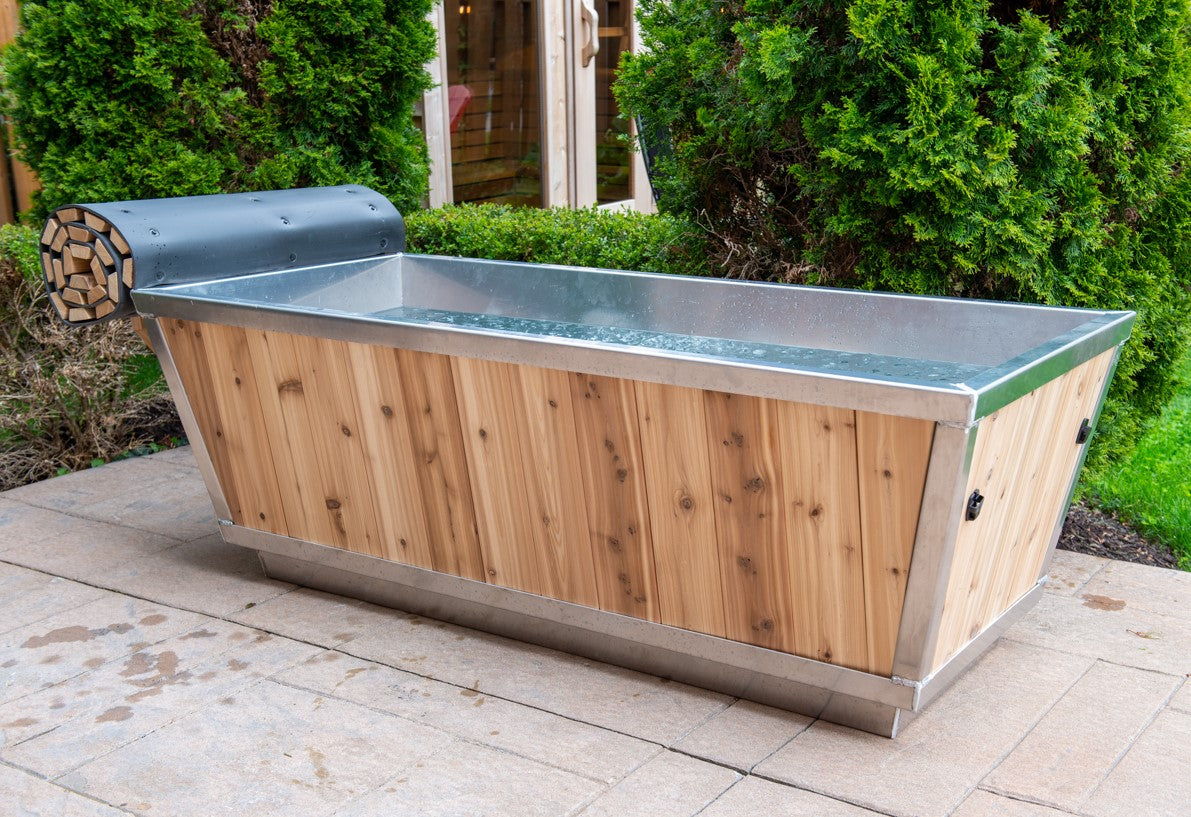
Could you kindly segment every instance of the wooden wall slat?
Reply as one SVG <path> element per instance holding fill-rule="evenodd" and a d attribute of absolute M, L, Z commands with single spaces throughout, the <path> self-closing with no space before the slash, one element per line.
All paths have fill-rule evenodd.
<path fill-rule="evenodd" d="M 855 413 L 850 410 L 783 402 L 778 404 L 780 435 L 780 459 L 787 504 L 786 521 L 790 546 L 794 552 L 797 654 L 860 670 L 868 665 L 864 585 L 858 493 Z"/>
<path fill-rule="evenodd" d="M 452 358 L 451 362 L 469 469 L 471 488 L 475 502 L 480 545 L 488 582 L 539 594 L 545 584 L 540 574 L 541 567 L 535 547 L 535 521 L 530 514 L 521 449 L 533 441 L 522 440 L 517 421 L 521 399 L 515 378 L 515 367 L 509 364 L 465 358 Z"/>
<path fill-rule="evenodd" d="M 375 556 L 383 556 L 384 552 L 358 434 L 359 425 L 351 402 L 351 384 L 346 371 L 347 363 L 345 351 L 314 338 L 276 333 L 270 336 L 270 352 L 282 404 L 292 424 L 287 426 L 292 451 L 307 445 L 311 449 L 314 471 L 308 478 L 315 507 L 310 511 L 326 515 L 322 530 L 330 529 L 332 541 L 324 543 Z"/>
<path fill-rule="evenodd" d="M 635 387 L 652 532 L 661 623 L 726 637 L 720 570 L 720 559 L 717 547 L 705 411 L 701 390 L 636 381 Z"/>
<path fill-rule="evenodd" d="M 317 477 L 317 468 L 313 461 L 309 443 L 302 444 L 303 439 L 308 439 L 309 427 L 304 424 L 302 433 L 296 434 L 289 428 L 278 386 L 286 380 L 276 376 L 269 351 L 269 332 L 246 328 L 245 335 L 248 351 L 256 377 L 255 384 L 264 422 L 269 431 L 268 440 L 289 536 L 326 544 L 333 542 L 329 531 L 319 531 L 318 520 L 326 514 L 313 513 L 315 499 L 310 496 L 309 480 Z M 208 326 L 207 331 L 219 331 Z"/>
<path fill-rule="evenodd" d="M 934 432 L 934 424 L 929 421 L 856 411 L 856 430 L 868 652 L 867 671 L 882 675 L 891 675 L 899 626 Z"/>
<path fill-rule="evenodd" d="M 535 537 L 543 594 L 592 607 L 599 606 L 592 551 L 588 537 L 588 523 L 584 487 L 569 380 L 566 372 L 523 365 L 516 367 L 515 378 L 520 389 L 521 450 L 531 517 L 536 520 Z"/>
<path fill-rule="evenodd" d="M 356 343 L 345 343 L 348 367 L 359 428 L 360 444 L 365 461 L 384 554 L 387 558 L 429 569 L 435 568 L 428 525 L 424 510 L 429 503 L 424 500 L 415 470 L 413 445 L 404 407 L 403 378 L 396 355 L 386 348 Z"/>
<path fill-rule="evenodd" d="M 787 652 L 798 651 L 794 620 L 795 578 L 785 526 L 785 488 L 778 469 L 778 410 L 774 401 L 719 392 L 704 391 L 716 528 L 719 546 L 727 637 Z"/>
<path fill-rule="evenodd" d="M 659 612 L 647 494 L 635 394 L 631 380 L 574 373 L 570 377 L 572 403 L 587 512 L 588 536 L 592 547 L 599 608 L 657 622 Z"/>
<path fill-rule="evenodd" d="M 479 543 L 475 508 L 467 468 L 467 460 L 450 362 L 447 356 L 404 350 L 392 350 L 400 366 L 404 412 L 409 424 L 414 468 L 421 494 L 425 502 L 425 515 L 434 569 L 450 574 L 483 581 L 486 577 Z"/>
<path fill-rule="evenodd" d="M 207 360 L 203 335 L 203 325 L 180 319 L 168 319 L 160 322 L 173 360 L 186 393 L 186 398 L 193 413 L 219 481 L 232 521 L 238 525 L 245 525 L 245 519 L 240 494 L 231 464 L 231 456 L 222 427 L 227 420 L 221 411 L 210 385 L 213 379 Z"/>
<path fill-rule="evenodd" d="M 209 385 L 223 422 L 222 435 L 227 444 L 230 467 L 238 490 L 244 525 L 251 528 L 289 534 L 269 441 L 269 434 L 257 394 L 256 377 L 244 330 L 237 327 L 204 327 L 201 331 L 210 377 Z"/>

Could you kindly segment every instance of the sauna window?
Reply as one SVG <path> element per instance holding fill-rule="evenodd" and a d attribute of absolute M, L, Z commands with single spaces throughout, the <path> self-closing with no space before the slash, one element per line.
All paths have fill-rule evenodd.
<path fill-rule="evenodd" d="M 538 0 L 445 0 L 446 102 L 449 127 L 454 201 L 542 206 L 542 137 L 538 53 Z"/>

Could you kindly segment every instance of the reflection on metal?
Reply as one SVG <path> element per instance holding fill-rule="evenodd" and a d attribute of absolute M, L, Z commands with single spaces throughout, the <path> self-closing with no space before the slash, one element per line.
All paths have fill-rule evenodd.
<path fill-rule="evenodd" d="M 227 521 L 231 514 L 187 394 L 158 320 L 145 320 L 144 325 L 151 341 L 152 348 L 156 354 L 169 387 L 198 467 L 218 519 Z"/>
<path fill-rule="evenodd" d="M 400 255 L 182 285 L 137 289 L 132 296 L 141 313 L 291 332 L 383 345 L 852 408 L 967 425 L 1128 337 L 1134 313 L 1044 307 L 586 269 L 410 255 Z"/>

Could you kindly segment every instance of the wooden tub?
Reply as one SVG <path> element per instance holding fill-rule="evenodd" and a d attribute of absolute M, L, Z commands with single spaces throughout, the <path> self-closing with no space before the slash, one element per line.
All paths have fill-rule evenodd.
<path fill-rule="evenodd" d="M 135 287 L 131 294 L 169 379 L 227 540 L 256 549 L 269 575 L 593 657 L 887 735 L 923 707 L 1038 598 L 1084 450 L 1133 314 L 1077 310 L 399 254 L 249 275 Z"/>

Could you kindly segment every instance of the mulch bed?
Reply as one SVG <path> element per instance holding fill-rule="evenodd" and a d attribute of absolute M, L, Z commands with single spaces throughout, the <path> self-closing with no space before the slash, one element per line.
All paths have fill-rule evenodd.
<path fill-rule="evenodd" d="M 1177 568 L 1177 560 L 1172 551 L 1161 544 L 1147 539 L 1115 517 L 1088 506 L 1081 502 L 1071 506 L 1058 545 L 1060 549 L 1113 559 L 1166 568 Z"/>

